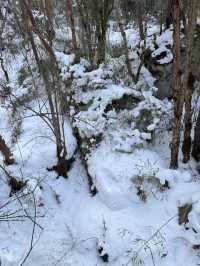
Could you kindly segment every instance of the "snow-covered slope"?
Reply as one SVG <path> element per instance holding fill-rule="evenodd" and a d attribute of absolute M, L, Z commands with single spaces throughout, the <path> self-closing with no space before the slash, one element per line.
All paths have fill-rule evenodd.
<path fill-rule="evenodd" d="M 193 164 L 185 166 L 181 165 L 179 170 L 169 170 L 169 140 L 170 134 L 167 130 L 167 121 L 170 117 L 171 105 L 168 101 L 161 101 L 154 96 L 154 79 L 146 68 L 142 69 L 140 80 L 137 85 L 128 86 L 121 82 L 113 82 L 114 65 L 101 66 L 96 70 L 88 72 L 86 59 L 77 65 L 72 65 L 73 57 L 57 51 L 56 55 L 61 69 L 61 75 L 64 82 L 73 76 L 73 104 L 70 111 L 71 119 L 66 119 L 66 137 L 68 149 L 72 154 L 76 148 L 76 142 L 72 132 L 72 127 L 77 127 L 83 140 L 92 142 L 86 154 L 88 170 L 98 191 L 96 197 L 91 197 L 88 186 L 88 176 L 80 154 L 76 152 L 76 159 L 68 175 L 68 179 L 61 177 L 57 180 L 55 172 L 47 172 L 46 168 L 56 163 L 55 146 L 50 130 L 38 116 L 32 116 L 30 111 L 23 111 L 21 134 L 12 146 L 11 108 L 7 104 L 0 106 L 0 132 L 12 149 L 17 164 L 9 167 L 9 171 L 18 178 L 27 182 L 24 190 L 10 197 L 5 175 L 1 172 L 0 179 L 0 265 L 5 266 L 25 265 L 30 266 L 101 266 L 105 265 L 118 266 L 154 265 L 159 266 L 196 266 L 199 262 L 199 250 L 192 247 L 200 245 L 200 223 L 199 180 Z M 154 25 L 149 30 L 147 43 L 155 57 L 165 50 L 166 56 L 159 64 L 169 63 L 172 59 L 170 50 L 165 46 L 171 43 L 171 30 L 157 38 L 158 50 L 152 46 L 153 34 L 159 30 Z M 25 86 L 18 87 L 17 73 L 23 65 L 23 58 L 18 58 L 17 64 L 10 69 L 12 74 L 10 86 L 16 97 L 22 97 L 21 91 L 26 95 L 28 90 L 22 90 Z M 178 208 L 188 203 L 193 205 L 186 224 L 179 225 Z M 130 46 L 138 42 L 138 35 L 133 29 L 128 31 Z M 119 32 L 110 34 L 111 41 L 120 43 Z M 32 108 L 37 108 L 36 101 L 30 101 Z M 131 104 L 126 100 L 131 98 Z M 101 135 L 97 142 L 96 138 Z"/>

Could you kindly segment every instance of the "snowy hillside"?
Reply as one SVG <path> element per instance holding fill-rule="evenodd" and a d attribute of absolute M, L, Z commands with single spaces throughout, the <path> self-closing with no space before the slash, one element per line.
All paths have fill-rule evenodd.
<path fill-rule="evenodd" d="M 179 169 L 170 169 L 170 149 L 173 109 L 172 101 L 162 96 L 164 88 L 157 86 L 160 73 L 172 65 L 173 27 L 160 33 L 160 26 L 152 19 L 147 24 L 145 45 L 146 57 L 142 57 L 144 44 L 141 40 L 136 25 L 128 25 L 125 30 L 128 50 L 133 72 L 137 72 L 138 68 L 143 60 L 138 81 L 134 83 L 129 76 L 125 55 L 113 55 L 115 48 L 119 54 L 123 46 L 123 35 L 111 23 L 107 32 L 107 40 L 111 54 L 107 53 L 105 62 L 92 69 L 89 61 L 82 57 L 79 63 L 74 62 L 74 54 L 62 50 L 63 42 L 69 38 L 69 29 L 58 27 L 54 30 L 56 38 L 53 49 L 59 70 L 59 99 L 62 105 L 61 112 L 57 117 L 62 125 L 62 139 L 66 146 L 66 155 L 67 173 L 61 175 L 57 170 L 56 144 L 54 125 L 49 114 L 52 110 L 45 89 L 45 74 L 42 79 L 34 58 L 34 51 L 17 36 L 13 36 L 13 45 L 21 48 L 13 55 L 8 48 L 1 55 L 10 80 L 5 84 L 5 72 L 0 68 L 1 87 L 9 88 L 9 96 L 4 98 L 0 96 L 0 135 L 11 150 L 15 163 L 6 167 L 4 155 L 0 152 L 0 266 L 113 266 L 194 266 L 199 265 L 200 249 L 200 195 L 198 165 L 192 158 L 187 164 L 182 164 L 182 156 L 180 152 Z M 43 56 L 48 71 L 54 73 L 56 68 L 50 66 L 45 52 Z M 37 46 L 40 41 L 38 36 L 34 36 Z M 197 109 L 200 99 L 193 101 Z M 4 34 L 9 34 L 10 24 Z M 36 12 L 33 16 L 43 19 Z M 166 95 L 172 93 L 165 90 Z M 56 106 L 56 96 L 53 100 Z"/>

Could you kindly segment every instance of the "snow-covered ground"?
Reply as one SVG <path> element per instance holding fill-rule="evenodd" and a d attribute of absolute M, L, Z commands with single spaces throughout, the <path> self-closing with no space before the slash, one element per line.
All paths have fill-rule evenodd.
<path fill-rule="evenodd" d="M 57 57 L 61 67 L 63 80 L 72 72 L 74 76 L 74 87 L 82 88 L 86 85 L 94 89 L 87 91 L 77 89 L 74 95 L 74 100 L 78 103 L 88 104 L 92 100 L 89 109 L 81 111 L 74 116 L 78 119 L 74 122 L 78 127 L 82 135 L 91 138 L 97 134 L 103 132 L 103 138 L 97 147 L 91 150 L 88 160 L 88 171 L 93 176 L 95 184 L 99 191 L 95 197 L 91 197 L 88 187 L 87 175 L 78 154 L 67 179 L 61 177 L 57 179 L 55 173 L 46 171 L 46 167 L 56 164 L 55 149 L 50 130 L 38 116 L 31 116 L 29 112 L 25 112 L 20 136 L 12 149 L 17 164 L 9 167 L 10 173 L 28 182 L 22 193 L 28 194 L 21 198 L 21 194 L 14 195 L 9 199 L 9 188 L 5 181 L 5 176 L 0 174 L 0 215 L 16 212 L 16 221 L 0 221 L 0 265 L 5 266 L 29 265 L 34 266 L 99 266 L 103 265 L 118 266 L 154 265 L 159 266 L 198 266 L 200 253 L 191 247 L 200 244 L 200 210 L 199 181 L 194 162 L 186 166 L 181 165 L 179 170 L 169 170 L 169 163 L 170 150 L 169 145 L 169 133 L 165 130 L 157 130 L 152 143 L 147 142 L 151 139 L 152 131 L 163 122 L 161 113 L 170 112 L 170 102 L 157 100 L 153 95 L 153 78 L 145 68 L 142 71 L 140 83 L 148 85 L 150 89 L 146 91 L 142 86 L 128 87 L 123 84 L 112 84 L 112 69 L 100 67 L 97 71 L 85 72 L 85 60 L 79 65 L 71 66 L 72 56 L 57 52 Z M 171 31 L 165 32 L 161 37 L 157 37 L 158 49 L 154 51 L 152 44 L 152 36 L 157 30 L 153 26 L 149 34 L 148 44 L 152 49 L 154 57 L 166 50 L 166 56 L 160 64 L 169 63 L 172 59 L 170 51 L 166 45 L 171 43 Z M 108 118 L 104 116 L 106 107 L 114 100 L 120 99 L 124 94 L 141 100 L 129 110 L 107 110 Z M 10 115 L 8 106 L 1 105 L 0 110 L 0 132 L 11 146 L 11 136 Z M 193 208 L 188 217 L 187 231 L 184 225 L 178 225 L 178 208 L 186 203 L 193 203 Z M 137 118 L 144 109 L 153 114 L 147 128 L 138 130 L 137 125 Z M 23 60 L 19 57 L 17 63 L 12 65 L 11 88 L 17 86 L 16 74 Z M 75 142 L 69 122 L 66 127 L 66 136 L 68 148 L 74 150 Z M 138 37 L 134 30 L 130 30 L 130 47 L 134 42 L 138 42 Z M 119 42 L 119 32 L 109 33 L 114 43 Z M 126 117 L 134 118 L 129 125 L 125 120 Z M 19 87 L 15 92 L 18 97 L 21 92 Z M 31 248 L 31 252 L 24 264 L 23 262 Z M 18 214 L 25 217 L 17 218 Z"/>
<path fill-rule="evenodd" d="M 78 157 L 69 174 L 69 179 L 60 178 L 56 179 L 55 175 L 45 171 L 46 167 L 55 163 L 54 152 L 54 147 L 48 140 L 35 138 L 38 133 L 43 134 L 44 128 L 39 119 L 35 121 L 31 118 L 24 121 L 24 132 L 19 143 L 13 152 L 19 164 L 11 168 L 14 173 L 19 176 L 22 171 L 25 178 L 39 182 L 41 189 L 35 192 L 37 201 L 37 223 L 41 226 L 36 226 L 36 231 L 34 235 L 34 248 L 29 258 L 24 265 L 83 265 L 87 266 L 104 265 L 104 263 L 98 254 L 98 249 L 101 245 L 105 253 L 109 255 L 108 265 L 139 265 L 141 259 L 146 265 L 192 266 L 197 265 L 199 258 L 197 252 L 192 250 L 191 244 L 199 244 L 199 222 L 198 213 L 199 184 L 198 180 L 194 180 L 189 171 L 182 169 L 178 171 L 168 170 L 168 164 L 169 160 L 168 156 L 150 147 L 136 150 L 130 154 L 114 151 L 109 143 L 104 143 L 94 152 L 89 160 L 89 169 L 98 182 L 99 193 L 93 199 L 89 194 L 85 171 Z M 33 223 L 27 219 L 22 222 L 0 222 L 0 255 L 2 265 L 18 265 L 25 256 L 30 247 Z M 162 181 L 168 180 L 170 189 L 162 192 L 148 190 L 147 202 L 142 202 L 137 195 L 133 181 L 133 177 L 141 174 L 145 176 L 154 175 Z M 196 202 L 197 208 L 191 217 L 191 221 L 195 221 L 194 226 L 198 233 L 195 233 L 190 229 L 186 232 L 183 226 L 179 226 L 177 213 L 179 205 L 185 202 Z M 31 196 L 21 200 L 23 208 L 33 215 L 34 211 L 34 205 Z M 8 199 L 8 187 L 1 181 L 1 206 Z M 19 209 L 20 205 L 18 199 L 5 209 L 12 210 Z M 138 262 L 127 264 L 131 258 Z M 0 112 L 3 114 L 3 107 Z"/>

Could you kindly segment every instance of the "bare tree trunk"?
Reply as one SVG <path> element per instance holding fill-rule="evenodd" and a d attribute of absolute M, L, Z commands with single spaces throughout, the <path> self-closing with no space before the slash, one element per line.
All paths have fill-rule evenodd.
<path fill-rule="evenodd" d="M 6 144 L 2 136 L 0 134 L 0 150 L 4 157 L 4 160 L 5 164 L 9 165 L 14 163 L 14 159 L 12 158 L 12 154 L 9 148 Z"/>
<path fill-rule="evenodd" d="M 196 161 L 200 161 L 200 111 L 199 111 L 197 119 L 195 128 L 194 133 L 194 140 L 193 144 L 192 155 L 195 159 Z"/>
<path fill-rule="evenodd" d="M 75 25 L 73 11 L 72 4 L 72 0 L 66 0 L 66 5 L 67 9 L 66 11 L 68 12 L 66 12 L 70 22 L 70 24 L 72 35 L 72 40 L 73 48 L 75 55 L 75 63 L 79 63 L 80 61 L 80 56 L 79 49 L 77 43 L 75 27 Z"/>
<path fill-rule="evenodd" d="M 97 64 L 102 64 L 100 63 L 104 62 L 105 58 L 106 44 L 106 29 L 105 25 L 99 25 L 97 31 L 98 32 L 97 35 Z"/>
<path fill-rule="evenodd" d="M 187 59 L 186 70 L 185 85 L 184 83 L 185 90 L 184 94 L 185 102 L 185 110 L 184 123 L 185 121 L 184 137 L 182 149 L 183 153 L 183 162 L 186 163 L 190 160 L 191 145 L 191 141 L 192 119 L 192 98 L 194 81 L 192 66 L 192 54 L 194 39 L 194 33 L 196 24 L 197 14 L 197 0 L 193 0 L 189 2 L 189 13 L 188 17 L 187 36 Z"/>
<path fill-rule="evenodd" d="M 43 64 L 39 58 L 36 46 L 31 32 L 29 32 L 29 37 L 32 48 L 35 58 L 37 64 L 39 69 L 39 71 L 42 77 L 44 82 L 47 95 L 51 114 L 51 122 L 53 126 L 54 133 L 56 141 L 57 157 L 59 160 L 64 156 L 62 155 L 64 148 L 62 142 L 61 134 L 60 131 L 60 127 L 58 117 L 59 114 L 56 115 L 56 113 L 53 101 L 52 94 L 53 89 L 49 81 L 48 75 L 47 75 L 44 64 Z"/>
<path fill-rule="evenodd" d="M 88 57 L 92 66 L 95 67 L 99 64 L 105 61 L 106 45 L 106 36 L 108 21 L 114 6 L 114 0 L 106 0 L 102 1 L 96 0 L 76 0 L 78 10 L 80 18 L 82 28 L 84 29 L 86 38 L 87 46 L 87 51 Z"/>
<path fill-rule="evenodd" d="M 134 73 L 131 61 L 129 57 L 129 51 L 126 34 L 125 29 L 124 31 L 123 19 L 119 9 L 117 7 L 116 11 L 117 19 L 118 19 L 118 23 L 121 35 L 122 35 L 123 43 L 124 52 L 125 54 L 126 64 L 128 72 L 129 75 L 134 83 L 136 83 L 138 82 L 141 70 L 142 67 L 144 63 L 144 57 L 145 50 L 144 46 L 142 49 L 142 53 L 140 56 L 140 63 L 138 67 L 136 75 L 135 73 Z"/>
<path fill-rule="evenodd" d="M 66 156 L 66 148 L 64 144 L 66 142 L 61 138 L 64 137 L 64 131 L 62 137 L 62 126 L 60 120 L 60 114 L 58 108 L 58 93 L 56 90 L 54 76 L 57 78 L 58 76 L 58 68 L 56 58 L 53 50 L 51 46 L 37 27 L 36 22 L 31 10 L 27 4 L 26 0 L 21 0 L 21 4 L 23 20 L 25 25 L 25 29 L 29 40 L 31 44 L 35 59 L 39 69 L 39 71 L 43 79 L 45 85 L 45 89 L 47 94 L 49 106 L 51 114 L 51 122 L 56 141 L 57 155 L 58 160 L 59 160 Z M 49 74 L 50 72 L 39 57 L 33 36 L 32 31 L 34 31 L 39 38 L 44 47 L 48 53 L 50 58 L 52 78 L 52 83 L 50 80 Z"/>
<path fill-rule="evenodd" d="M 101 2 L 100 1 L 96 1 L 96 2 L 98 9 L 98 15 L 95 19 L 96 23 L 96 27 L 97 45 L 97 64 L 99 64 L 105 61 L 106 43 L 106 35 L 108 20 L 111 13 L 113 9 L 114 4 L 114 0 L 105 0 Z"/>
<path fill-rule="evenodd" d="M 136 78 L 133 72 L 132 66 L 131 62 L 129 58 L 129 52 L 127 40 L 126 33 L 124 29 L 123 23 L 122 21 L 122 17 L 120 13 L 120 10 L 117 9 L 116 12 L 117 12 L 116 16 L 117 15 L 120 32 L 123 40 L 123 47 L 125 55 L 126 63 L 127 68 L 129 76 L 131 77 L 133 82 L 135 83 L 136 82 Z"/>
<path fill-rule="evenodd" d="M 42 10 L 46 18 L 45 25 L 46 30 L 49 42 L 51 47 L 52 47 L 53 39 L 55 38 L 55 34 L 53 22 L 53 0 L 44 0 L 44 3 L 42 0 L 41 3 L 43 7 L 43 10 Z"/>
<path fill-rule="evenodd" d="M 139 28 L 140 38 L 142 41 L 145 41 L 146 37 L 145 39 L 145 33 L 144 26 L 143 22 L 144 22 L 143 16 L 144 12 L 144 5 L 143 0 L 137 0 L 137 16 L 138 24 Z"/>
<path fill-rule="evenodd" d="M 180 28 L 180 21 L 181 11 L 180 0 L 174 0 L 172 1 L 173 13 L 173 20 L 174 28 L 173 39 L 174 43 L 173 52 L 174 56 L 173 67 L 173 90 L 174 112 L 174 117 L 172 123 L 172 132 L 171 153 L 171 157 L 170 168 L 174 169 L 178 168 L 178 160 L 180 141 L 181 121 L 182 117 L 183 101 L 183 91 L 181 81 L 181 49 Z"/>
<path fill-rule="evenodd" d="M 1 68 L 4 73 L 5 79 L 6 77 L 6 82 L 9 83 L 9 77 L 8 72 L 5 68 L 4 66 L 4 62 L 3 57 L 0 57 L 0 60 Z"/>
<path fill-rule="evenodd" d="M 161 1 L 160 17 L 160 36 L 163 32 L 163 16 L 164 10 L 163 1 Z"/>
<path fill-rule="evenodd" d="M 81 23 L 81 27 L 84 33 L 83 36 L 85 35 L 86 39 L 86 42 L 84 38 L 84 46 L 88 48 L 85 51 L 85 55 L 86 53 L 87 57 L 89 60 L 92 67 L 94 66 L 95 56 L 92 43 L 92 34 L 91 27 L 89 19 L 88 9 L 87 5 L 85 6 L 83 0 L 76 0 Z"/>
<path fill-rule="evenodd" d="M 3 38 L 3 34 L 5 27 L 7 18 L 6 17 L 7 12 L 6 14 L 5 12 L 4 16 L 1 10 L 1 7 L 0 10 L 0 62 L 1 68 L 3 72 L 7 83 L 9 83 L 9 77 L 8 72 L 5 67 L 4 65 L 3 52 L 5 48 L 4 49 Z"/>
<path fill-rule="evenodd" d="M 172 4 L 173 0 L 166 0 L 167 2 L 167 7 L 166 14 L 165 25 L 166 29 L 169 29 L 171 24 L 173 23 L 172 7 Z"/>

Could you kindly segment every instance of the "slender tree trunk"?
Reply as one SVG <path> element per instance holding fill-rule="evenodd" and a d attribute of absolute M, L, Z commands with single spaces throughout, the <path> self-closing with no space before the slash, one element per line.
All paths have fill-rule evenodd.
<path fill-rule="evenodd" d="M 123 45 L 125 56 L 128 73 L 132 80 L 135 84 L 138 82 L 140 75 L 141 70 L 144 63 L 145 47 L 144 45 L 142 48 L 142 52 L 140 56 L 140 63 L 139 65 L 136 73 L 134 73 L 131 61 L 129 57 L 129 51 L 126 34 L 125 29 L 124 31 L 123 19 L 119 9 L 116 9 L 116 13 L 118 21 L 118 23 L 120 31 L 123 41 Z"/>
<path fill-rule="evenodd" d="M 1 135 L 0 136 L 0 150 L 3 155 L 4 159 L 4 163 L 8 165 L 12 164 L 14 163 L 14 159 L 12 158 L 12 154 L 9 148 L 6 144 L 5 141 Z"/>
<path fill-rule="evenodd" d="M 174 117 L 172 123 L 172 132 L 171 153 L 171 159 L 170 166 L 173 170 L 174 169 L 178 168 L 178 159 L 180 142 L 181 122 L 182 117 L 183 101 L 183 91 L 181 81 L 181 49 L 180 28 L 180 19 L 181 13 L 180 0 L 174 0 L 172 1 L 173 13 L 173 20 L 174 28 L 173 39 L 174 43 L 173 52 L 174 56 L 173 67 L 173 90 L 174 112 Z"/>
<path fill-rule="evenodd" d="M 43 5 L 43 12 L 45 15 L 46 19 L 45 23 L 46 29 L 47 34 L 50 45 L 52 48 L 53 42 L 54 37 L 55 39 L 55 34 L 53 22 L 53 0 L 44 0 L 42 7 Z"/>
<path fill-rule="evenodd" d="M 35 59 L 39 69 L 40 74 L 43 79 L 48 99 L 48 102 L 51 114 L 51 119 L 50 119 L 55 137 L 56 142 L 57 156 L 58 160 L 62 159 L 66 154 L 66 147 L 64 147 L 64 142 L 62 139 L 62 127 L 60 121 L 60 114 L 58 108 L 58 93 L 55 86 L 54 77 L 58 78 L 58 68 L 56 58 L 53 50 L 51 46 L 37 27 L 36 22 L 31 10 L 27 4 L 26 0 L 21 0 L 22 14 L 25 26 L 25 30 L 29 40 L 31 44 Z M 40 60 L 36 45 L 35 44 L 32 32 L 33 30 L 39 38 L 41 42 L 46 50 L 48 52 L 51 64 L 52 81 L 50 81 L 50 72 L 44 63 Z"/>
<path fill-rule="evenodd" d="M 106 26 L 104 25 L 100 26 L 99 25 L 97 40 L 97 64 L 100 64 L 105 61 L 106 42 Z"/>
<path fill-rule="evenodd" d="M 117 12 L 118 22 L 120 31 L 123 41 L 123 47 L 125 55 L 127 69 L 128 71 L 128 73 L 134 83 L 136 82 L 136 78 L 133 72 L 133 70 L 131 62 L 129 58 L 129 52 L 127 40 L 126 33 L 124 29 L 124 26 L 122 21 L 122 17 L 120 13 L 120 10 L 117 9 L 116 12 Z"/>
<path fill-rule="evenodd" d="M 184 132 L 184 137 L 182 149 L 183 153 L 183 162 L 186 163 L 190 160 L 191 145 L 191 141 L 192 119 L 192 98 L 194 81 L 192 66 L 192 54 L 194 39 L 194 33 L 196 24 L 197 14 L 197 0 L 191 0 L 189 4 L 188 26 L 187 27 L 187 55 L 186 74 L 184 87 L 185 89 L 184 95 L 185 101 L 185 112 L 184 121 L 185 125 Z"/>
<path fill-rule="evenodd" d="M 56 114 L 53 101 L 52 94 L 53 89 L 50 88 L 52 87 L 49 81 L 49 79 L 44 66 L 39 57 L 35 43 L 31 32 L 28 32 L 29 40 L 31 44 L 35 59 L 39 69 L 39 71 L 43 79 L 45 85 L 45 89 L 47 94 L 49 105 L 50 110 L 51 114 L 51 120 L 53 127 L 55 137 L 56 141 L 57 157 L 60 160 L 62 157 L 62 153 L 64 148 L 62 144 L 62 140 L 60 131 L 60 127 L 58 118 L 56 115 Z"/>
<path fill-rule="evenodd" d="M 75 26 L 73 11 L 72 4 L 72 0 L 66 0 L 66 5 L 67 9 L 66 11 L 68 12 L 66 12 L 70 22 L 70 24 L 72 35 L 72 42 L 73 48 L 75 55 L 75 63 L 79 63 L 80 61 L 80 56 L 79 49 L 77 43 L 76 33 Z"/>
<path fill-rule="evenodd" d="M 167 29 L 169 29 L 171 24 L 173 23 L 172 10 L 172 4 L 173 0 L 166 0 L 167 2 L 167 8 L 166 12 L 165 27 Z"/>
<path fill-rule="evenodd" d="M 99 2 L 98 7 L 98 18 L 95 19 L 96 23 L 96 27 L 97 45 L 97 64 L 99 64 L 105 61 L 106 47 L 106 34 L 109 17 L 113 9 L 114 3 L 114 1 L 112 0 L 105 0 L 103 1 L 97 1 Z"/>
<path fill-rule="evenodd" d="M 195 159 L 196 161 L 200 161 L 200 111 L 199 111 L 197 119 L 195 128 L 194 133 L 194 139 L 193 144 L 192 155 Z"/>
<path fill-rule="evenodd" d="M 8 71 L 5 69 L 3 57 L 0 57 L 0 60 L 1 68 L 4 73 L 5 79 L 6 77 L 6 82 L 9 83 L 9 78 Z"/>
<path fill-rule="evenodd" d="M 144 5 L 143 0 L 138 0 L 137 3 L 137 16 L 138 24 L 139 28 L 140 38 L 142 41 L 145 41 L 145 33 L 144 26 L 143 22 L 144 22 L 143 16 L 144 12 Z"/>
<path fill-rule="evenodd" d="M 161 1 L 161 5 L 160 14 L 160 36 L 163 32 L 163 15 L 164 11 L 163 8 L 164 10 L 163 5 L 163 1 Z"/>
<path fill-rule="evenodd" d="M 81 22 L 82 25 L 81 25 L 84 32 L 85 33 L 86 41 L 84 39 L 84 44 L 87 48 L 85 52 L 87 54 L 87 58 L 88 58 L 92 67 L 94 66 L 94 62 L 95 58 L 93 49 L 92 40 L 92 35 L 91 26 L 89 22 L 89 17 L 87 5 L 86 7 L 83 7 L 83 4 L 81 0 L 76 0 L 79 14 Z"/>

